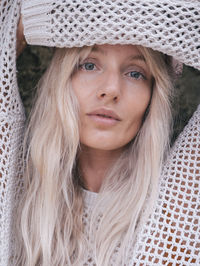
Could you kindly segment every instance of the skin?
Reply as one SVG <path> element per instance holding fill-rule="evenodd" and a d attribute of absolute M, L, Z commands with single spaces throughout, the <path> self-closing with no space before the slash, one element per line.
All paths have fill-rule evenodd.
<path fill-rule="evenodd" d="M 21 16 L 18 23 L 17 34 L 17 42 L 16 47 L 17 45 L 16 49 L 17 53 L 17 58 L 20 55 L 26 46 L 26 43 L 24 35 L 24 30 L 22 21 L 22 17 Z"/>
<path fill-rule="evenodd" d="M 72 86 L 79 103 L 80 109 L 80 140 L 82 149 L 79 160 L 80 167 L 86 188 L 91 191 L 98 192 L 105 177 L 106 172 L 118 158 L 126 146 L 136 135 L 141 126 L 144 115 L 150 101 L 151 95 L 151 87 L 152 79 L 150 71 L 142 55 L 136 46 L 128 45 L 103 45 L 99 46 L 95 46 L 87 58 L 82 62 L 72 78 Z M 101 109 L 112 111 L 118 116 L 117 120 L 112 118 L 99 116 L 98 113 Z"/>

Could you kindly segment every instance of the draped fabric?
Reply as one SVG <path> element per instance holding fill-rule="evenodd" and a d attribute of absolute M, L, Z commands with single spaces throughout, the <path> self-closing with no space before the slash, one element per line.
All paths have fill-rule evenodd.
<path fill-rule="evenodd" d="M 34 0 L 30 1 L 24 0 L 24 23 L 27 39 L 30 43 L 53 46 L 78 46 L 96 43 L 131 43 L 135 38 L 135 44 L 145 45 L 166 52 L 185 63 L 199 69 L 199 63 L 200 55 L 198 46 L 200 42 L 199 34 L 199 19 L 200 1 L 169 0 L 156 1 L 106 1 L 102 0 L 88 1 L 64 1 Z M 154 210 L 146 223 L 139 228 L 136 243 L 130 248 L 129 265 L 200 265 L 200 172 L 200 106 L 191 120 L 177 140 L 163 168 L 157 199 Z M 0 132 L 0 266 L 15 265 L 14 260 L 11 265 L 8 260 L 12 258 L 15 240 L 13 225 L 16 219 L 16 209 L 19 197 L 23 189 L 22 168 L 22 144 L 25 116 L 18 90 L 16 75 L 16 30 L 20 12 L 20 0 L 0 0 L 0 7 Z M 91 196 L 89 191 L 85 196 L 84 223 L 86 232 L 93 200 L 89 205 L 88 200 Z M 92 250 L 89 250 L 82 265 L 89 266 L 94 265 Z M 137 12 L 138 18 L 142 16 L 145 20 L 141 18 L 137 28 L 132 18 Z M 69 27 L 78 21 L 82 27 L 77 26 L 75 32 Z M 94 22 L 88 14 L 93 9 L 95 17 Z M 117 23 L 123 22 L 122 31 L 118 31 Z M 189 14 L 186 21 L 181 20 L 185 13 Z M 124 8 L 123 3 L 130 3 L 128 10 Z M 87 21 L 93 22 L 93 26 L 87 27 Z M 175 25 L 173 29 L 171 16 L 174 18 Z M 108 38 L 103 35 L 104 23 L 106 27 L 105 34 Z M 62 22 L 66 11 L 67 19 Z M 151 21 L 149 27 L 144 21 Z M 173 41 L 170 40 L 169 32 L 171 32 Z M 180 31 L 176 32 L 175 28 L 180 27 Z M 111 2 L 115 6 L 106 6 Z M 135 35 L 129 31 L 135 29 Z M 106 19 L 105 10 L 109 11 Z"/>
<path fill-rule="evenodd" d="M 0 3 L 0 265 L 3 266 L 9 265 L 8 258 L 11 256 L 13 247 L 12 242 L 14 238 L 12 223 L 15 223 L 15 212 L 20 192 L 23 184 L 21 171 L 22 163 L 21 157 L 22 137 L 25 117 L 24 116 L 24 112 L 18 90 L 16 74 L 16 35 L 17 23 L 19 18 L 20 2 L 19 0 L 1 0 Z"/>
<path fill-rule="evenodd" d="M 131 44 L 140 45 L 154 49 L 169 55 L 181 62 L 194 67 L 200 70 L 200 0 L 124 0 L 126 1 L 118 0 L 55 0 L 24 0 L 22 11 L 24 16 L 25 28 L 25 33 L 28 43 L 42 45 L 61 47 L 77 47 L 88 46 L 96 44 Z"/>

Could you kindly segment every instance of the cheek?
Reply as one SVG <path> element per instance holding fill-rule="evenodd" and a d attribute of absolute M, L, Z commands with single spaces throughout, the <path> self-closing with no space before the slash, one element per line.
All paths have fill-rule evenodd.
<path fill-rule="evenodd" d="M 95 86 L 97 83 L 93 81 L 89 81 L 84 75 L 76 74 L 72 79 L 72 88 L 76 96 L 80 106 L 80 108 L 88 104 L 88 99 L 90 99 L 94 97 Z"/>
<path fill-rule="evenodd" d="M 84 97 L 84 93 L 83 95 L 84 90 L 81 89 L 82 85 L 80 78 L 79 78 L 76 76 L 72 78 L 72 83 L 71 81 L 72 85 L 72 90 L 73 88 L 74 94 L 75 94 L 77 98 L 79 103 L 80 103 L 82 97 Z"/>
<path fill-rule="evenodd" d="M 129 102 L 127 105 L 128 111 L 130 115 L 130 119 L 140 122 L 143 118 L 146 111 L 150 103 L 151 99 L 151 92 L 150 88 L 146 88 L 142 93 L 138 93 L 135 97 L 129 97 Z"/>
<path fill-rule="evenodd" d="M 144 117 L 144 116 L 149 105 L 151 100 L 151 92 L 152 91 L 148 90 L 146 92 L 142 94 L 137 97 L 129 98 L 129 101 L 127 105 L 127 116 L 128 114 L 127 123 L 127 127 L 126 131 L 129 132 L 129 137 L 132 135 L 133 138 L 136 135 L 140 128 L 142 124 Z"/>

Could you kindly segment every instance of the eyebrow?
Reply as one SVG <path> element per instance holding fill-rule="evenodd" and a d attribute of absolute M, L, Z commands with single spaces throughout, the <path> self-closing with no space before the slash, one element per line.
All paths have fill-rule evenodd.
<path fill-rule="evenodd" d="M 139 54 L 135 55 L 134 55 L 130 57 L 130 61 L 132 60 L 136 60 L 145 62 L 146 63 L 145 57 L 143 55 Z M 104 55 L 107 55 L 107 51 L 104 50 L 99 47 L 95 46 L 93 47 L 91 52 L 98 52 Z"/>
<path fill-rule="evenodd" d="M 146 63 L 146 61 L 143 55 L 135 55 L 131 57 L 130 60 L 137 60 L 142 61 Z"/>
<path fill-rule="evenodd" d="M 95 46 L 93 47 L 91 52 L 98 52 L 105 55 L 108 53 L 99 47 Z"/>

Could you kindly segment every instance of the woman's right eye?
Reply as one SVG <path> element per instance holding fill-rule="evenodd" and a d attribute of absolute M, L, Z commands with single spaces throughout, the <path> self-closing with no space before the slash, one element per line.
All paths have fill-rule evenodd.
<path fill-rule="evenodd" d="M 90 62 L 87 62 L 80 65 L 80 67 L 81 69 L 89 71 L 93 70 L 97 69 L 96 68 L 95 64 Z"/>

